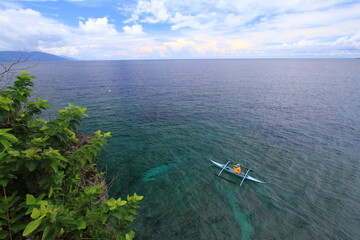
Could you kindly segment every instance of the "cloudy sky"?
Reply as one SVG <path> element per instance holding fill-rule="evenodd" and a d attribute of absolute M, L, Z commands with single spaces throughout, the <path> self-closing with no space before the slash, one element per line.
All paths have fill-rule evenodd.
<path fill-rule="evenodd" d="M 141 59 L 234 58 L 318 57 L 360 57 L 360 0 L 354 0 L 68 0 L 58 1 L 54 0 L 22 1 L 0 0 L 0 50 L 42 51 L 86 60 Z"/>

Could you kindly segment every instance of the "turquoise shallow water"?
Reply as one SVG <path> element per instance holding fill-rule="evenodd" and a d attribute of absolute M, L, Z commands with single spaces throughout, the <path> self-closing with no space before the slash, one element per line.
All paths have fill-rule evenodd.
<path fill-rule="evenodd" d="M 89 132 L 99 129 L 113 132 L 111 138 L 99 161 L 99 169 L 108 172 L 108 180 L 118 177 L 110 188 L 110 195 L 117 197 L 135 192 L 145 196 L 135 226 L 138 239 L 344 239 L 360 239 L 360 187 L 359 171 L 360 147 L 360 61 L 355 59 L 341 59 L 305 60 L 179 60 L 157 61 L 114 61 L 41 63 L 30 71 L 37 76 L 35 93 L 49 99 L 55 110 L 65 106 L 67 102 L 86 107 L 90 116 L 84 120 L 82 131 Z M 210 164 L 209 159 L 224 163 L 229 160 L 241 163 L 255 170 L 251 175 L 269 183 L 263 184 L 247 182 L 239 189 L 240 179 L 226 174 L 221 178 L 216 176 L 220 169 Z M 54 114 L 49 112 L 48 119 Z"/>

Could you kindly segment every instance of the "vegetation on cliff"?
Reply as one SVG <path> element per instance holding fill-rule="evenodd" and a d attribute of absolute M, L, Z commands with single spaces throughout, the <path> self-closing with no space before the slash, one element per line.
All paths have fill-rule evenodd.
<path fill-rule="evenodd" d="M 111 133 L 102 133 L 98 131 L 89 137 L 77 133 L 77 128 L 80 124 L 86 109 L 69 104 L 65 109 L 59 111 L 56 119 L 49 121 L 35 117 L 50 107 L 46 100 L 38 98 L 34 101 L 29 100 L 34 77 L 23 71 L 12 86 L 0 89 L 0 235 L 0 239 L 132 239 L 135 233 L 128 229 L 135 218 L 139 202 L 143 197 L 135 194 L 124 199 L 107 198 L 106 187 L 101 174 L 96 172 L 96 159 Z"/>

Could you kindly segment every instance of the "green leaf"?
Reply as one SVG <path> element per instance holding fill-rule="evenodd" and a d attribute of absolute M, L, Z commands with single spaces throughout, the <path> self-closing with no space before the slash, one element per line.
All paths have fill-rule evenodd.
<path fill-rule="evenodd" d="M 0 185 L 4 187 L 8 186 L 7 185 L 9 180 L 7 179 L 0 179 Z"/>
<path fill-rule="evenodd" d="M 40 213 L 39 209 L 35 208 L 32 210 L 31 218 L 36 219 L 40 217 L 41 215 L 41 211 Z"/>
<path fill-rule="evenodd" d="M 135 219 L 136 218 L 130 215 L 128 215 L 124 217 L 125 219 L 131 222 L 133 222 Z"/>
<path fill-rule="evenodd" d="M 107 132 L 102 136 L 106 138 L 107 137 L 111 137 L 111 132 Z"/>
<path fill-rule="evenodd" d="M 57 235 L 58 237 L 62 236 L 65 231 L 64 232 L 64 228 L 61 228 Z"/>
<path fill-rule="evenodd" d="M 15 196 L 10 196 L 12 197 L 6 197 L 8 198 L 4 199 L 5 201 L 6 207 L 9 208 L 13 207 L 17 202 L 19 199 L 19 197 L 17 196 L 13 197 Z"/>
<path fill-rule="evenodd" d="M 127 201 L 126 201 L 119 199 L 117 201 L 117 205 L 120 206 L 126 205 Z"/>
<path fill-rule="evenodd" d="M 6 97 L 0 96 L 0 102 L 3 104 L 12 104 L 13 102 L 10 98 Z"/>
<path fill-rule="evenodd" d="M 5 109 L 3 110 L 9 111 L 10 109 L 9 104 L 12 104 L 13 102 L 14 101 L 7 97 L 0 96 L 0 108 Z"/>
<path fill-rule="evenodd" d="M 29 235 L 35 231 L 40 225 L 42 221 L 42 218 L 39 218 L 39 219 L 32 221 L 27 225 L 23 233 L 23 237 L 24 235 L 25 237 Z"/>
<path fill-rule="evenodd" d="M 39 152 L 41 152 L 41 149 L 39 148 L 30 148 L 23 151 L 23 153 L 25 153 L 27 157 L 31 157 L 30 158 L 35 156 L 38 155 Z"/>
<path fill-rule="evenodd" d="M 51 227 L 47 226 L 45 228 L 41 239 L 44 240 L 46 240 L 46 238 L 50 230 L 50 228 Z"/>
<path fill-rule="evenodd" d="M 50 186 L 49 195 L 48 193 L 48 198 L 50 198 L 54 192 L 53 188 L 51 187 Z"/>
<path fill-rule="evenodd" d="M 33 195 L 29 194 L 27 194 L 26 197 L 26 204 L 28 205 L 32 205 L 37 204 L 37 200 Z"/>
<path fill-rule="evenodd" d="M 12 145 L 8 140 L 4 139 L 0 139 L 1 146 L 2 144 L 5 150 L 6 149 L 7 149 Z"/>
<path fill-rule="evenodd" d="M 15 150 L 10 150 L 9 149 L 8 154 L 14 157 L 16 157 L 20 156 L 20 152 Z"/>
<path fill-rule="evenodd" d="M 101 221 L 103 225 L 104 224 L 107 222 L 109 216 L 107 214 L 103 213 L 101 217 Z"/>
<path fill-rule="evenodd" d="M 2 138 L 6 138 L 8 140 L 12 142 L 16 142 L 19 140 L 12 134 L 6 132 L 8 132 L 12 130 L 11 128 L 6 128 L 8 129 L 0 129 L 0 136 L 2 136 Z"/>
<path fill-rule="evenodd" d="M 130 209 L 128 210 L 131 214 L 135 214 L 133 215 L 137 214 L 137 211 L 134 209 Z"/>
<path fill-rule="evenodd" d="M 9 111 L 10 109 L 10 107 L 8 105 L 4 104 L 1 103 L 0 106 L 0 108 L 5 109 L 3 110 Z"/>
<path fill-rule="evenodd" d="M 29 161 L 25 163 L 26 166 L 30 172 L 34 171 L 37 165 L 37 162 L 33 161 Z"/>
<path fill-rule="evenodd" d="M 76 228 L 79 230 L 87 228 L 86 227 L 86 222 L 84 221 L 80 221 L 82 222 L 78 223 L 78 227 Z"/>
<path fill-rule="evenodd" d="M 140 196 L 135 193 L 134 192 L 133 198 L 138 201 L 139 201 L 143 199 L 143 196 Z"/>
<path fill-rule="evenodd" d="M 58 172 L 58 167 L 57 162 L 51 162 L 50 165 L 52 169 L 54 172 L 54 174 L 57 174 Z"/>
<path fill-rule="evenodd" d="M 133 231 L 129 231 L 131 232 L 127 233 L 125 237 L 126 237 L 126 240 L 132 240 L 134 238 L 135 234 Z"/>
<path fill-rule="evenodd" d="M 109 207 L 114 207 L 116 204 L 116 200 L 113 198 L 111 198 L 107 200 L 106 203 Z"/>
<path fill-rule="evenodd" d="M 0 228 L 1 229 L 0 234 L 0 239 L 6 239 L 8 236 L 8 232 Z"/>
<path fill-rule="evenodd" d="M 49 127 L 47 126 L 43 126 L 40 130 L 40 131 L 44 131 L 49 129 Z"/>

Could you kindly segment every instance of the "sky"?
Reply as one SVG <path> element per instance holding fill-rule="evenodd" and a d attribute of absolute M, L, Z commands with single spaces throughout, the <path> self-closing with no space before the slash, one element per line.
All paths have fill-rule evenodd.
<path fill-rule="evenodd" d="M 0 0 L 0 51 L 41 51 L 82 60 L 160 59 L 266 58 L 349 58 L 360 57 L 360 0 L 61 0 L 14 1 L 10 0 Z"/>

